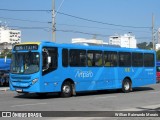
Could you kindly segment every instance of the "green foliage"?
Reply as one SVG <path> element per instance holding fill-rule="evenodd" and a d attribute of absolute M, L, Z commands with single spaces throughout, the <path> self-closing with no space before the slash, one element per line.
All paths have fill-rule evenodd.
<path fill-rule="evenodd" d="M 7 49 L 6 49 L 2 51 L 0 55 L 0 58 L 5 58 L 6 55 L 8 57 L 6 58 L 11 58 L 12 55 L 11 50 Z"/>
<path fill-rule="evenodd" d="M 151 41 L 149 44 L 146 42 L 141 42 L 143 43 L 138 43 L 137 46 L 138 48 L 143 49 L 147 49 L 151 50 L 153 47 L 153 45 Z"/>
<path fill-rule="evenodd" d="M 157 54 L 157 60 L 160 61 L 160 50 L 158 50 L 156 54 Z"/>

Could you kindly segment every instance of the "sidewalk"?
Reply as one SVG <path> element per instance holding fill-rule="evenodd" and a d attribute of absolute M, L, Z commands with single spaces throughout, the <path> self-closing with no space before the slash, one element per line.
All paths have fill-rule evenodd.
<path fill-rule="evenodd" d="M 6 91 L 10 90 L 9 87 L 0 87 L 0 91 Z"/>

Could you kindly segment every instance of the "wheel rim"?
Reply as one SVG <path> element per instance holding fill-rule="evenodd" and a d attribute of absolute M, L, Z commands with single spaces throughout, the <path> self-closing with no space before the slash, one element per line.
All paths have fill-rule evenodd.
<path fill-rule="evenodd" d="M 66 94 L 70 93 L 70 86 L 66 85 L 63 87 L 63 92 Z"/>
<path fill-rule="evenodd" d="M 131 85 L 127 82 L 125 82 L 124 87 L 125 90 L 129 90 L 130 86 Z"/>

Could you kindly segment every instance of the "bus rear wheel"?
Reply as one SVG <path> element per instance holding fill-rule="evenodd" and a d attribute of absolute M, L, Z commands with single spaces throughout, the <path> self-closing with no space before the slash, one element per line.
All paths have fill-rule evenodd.
<path fill-rule="evenodd" d="M 131 91 L 132 89 L 131 85 L 131 81 L 129 79 L 125 78 L 123 81 L 122 86 L 122 91 L 125 93 L 127 93 Z"/>
<path fill-rule="evenodd" d="M 72 95 L 72 86 L 70 82 L 68 81 L 67 81 L 63 83 L 61 90 L 61 97 L 71 97 Z"/>

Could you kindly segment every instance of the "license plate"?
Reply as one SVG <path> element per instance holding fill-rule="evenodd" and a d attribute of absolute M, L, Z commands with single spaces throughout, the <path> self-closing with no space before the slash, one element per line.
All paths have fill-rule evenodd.
<path fill-rule="evenodd" d="M 17 88 L 16 91 L 18 92 L 22 92 L 24 90 Z"/>

